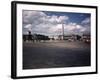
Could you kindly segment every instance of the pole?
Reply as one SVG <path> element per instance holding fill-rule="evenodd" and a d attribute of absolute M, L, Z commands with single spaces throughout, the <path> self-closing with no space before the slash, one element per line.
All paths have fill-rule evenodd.
<path fill-rule="evenodd" d="M 62 35 L 64 41 L 64 24 L 62 22 Z"/>

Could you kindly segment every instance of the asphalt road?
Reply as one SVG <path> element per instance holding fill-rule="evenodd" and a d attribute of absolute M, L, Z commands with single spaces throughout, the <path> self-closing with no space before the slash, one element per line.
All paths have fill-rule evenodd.
<path fill-rule="evenodd" d="M 65 67 L 75 67 L 84 66 L 88 66 L 92 65 L 89 63 L 91 62 L 90 59 L 90 44 L 89 44 L 82 42 L 77 41 L 77 42 L 60 41 L 57 42 L 57 41 L 55 42 L 39 42 L 35 43 L 29 42 L 23 42 L 23 69 L 31 69 L 46 68 L 50 68 Z"/>

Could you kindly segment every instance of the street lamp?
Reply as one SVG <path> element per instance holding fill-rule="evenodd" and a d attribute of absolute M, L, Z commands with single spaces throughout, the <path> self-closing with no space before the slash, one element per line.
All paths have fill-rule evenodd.
<path fill-rule="evenodd" d="M 64 41 L 64 23 L 62 23 L 62 37 Z"/>

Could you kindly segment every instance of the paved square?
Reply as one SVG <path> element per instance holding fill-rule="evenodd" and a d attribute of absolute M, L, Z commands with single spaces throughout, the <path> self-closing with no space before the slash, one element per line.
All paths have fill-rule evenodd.
<path fill-rule="evenodd" d="M 23 42 L 23 69 L 32 69 L 45 68 L 66 67 L 73 67 L 86 66 L 90 66 L 91 60 L 90 62 L 91 57 L 90 57 L 91 55 L 90 44 L 85 43 L 80 41 L 71 42 L 67 41 L 48 41 L 46 42 Z"/>

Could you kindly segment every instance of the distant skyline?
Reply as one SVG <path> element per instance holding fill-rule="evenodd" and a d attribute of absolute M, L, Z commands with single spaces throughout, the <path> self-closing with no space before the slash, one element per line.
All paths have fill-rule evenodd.
<path fill-rule="evenodd" d="M 79 13 L 63 12 L 57 12 L 45 11 L 41 11 L 27 10 L 23 10 L 22 14 L 23 20 L 23 24 L 22 22 L 23 28 L 23 34 L 28 34 L 26 33 L 30 30 L 32 33 L 33 34 L 41 34 L 49 36 L 56 35 L 62 35 L 62 23 L 64 26 L 64 34 L 66 35 L 73 34 L 77 34 L 81 35 L 83 33 L 90 33 L 91 21 L 91 14 L 87 13 Z"/>

